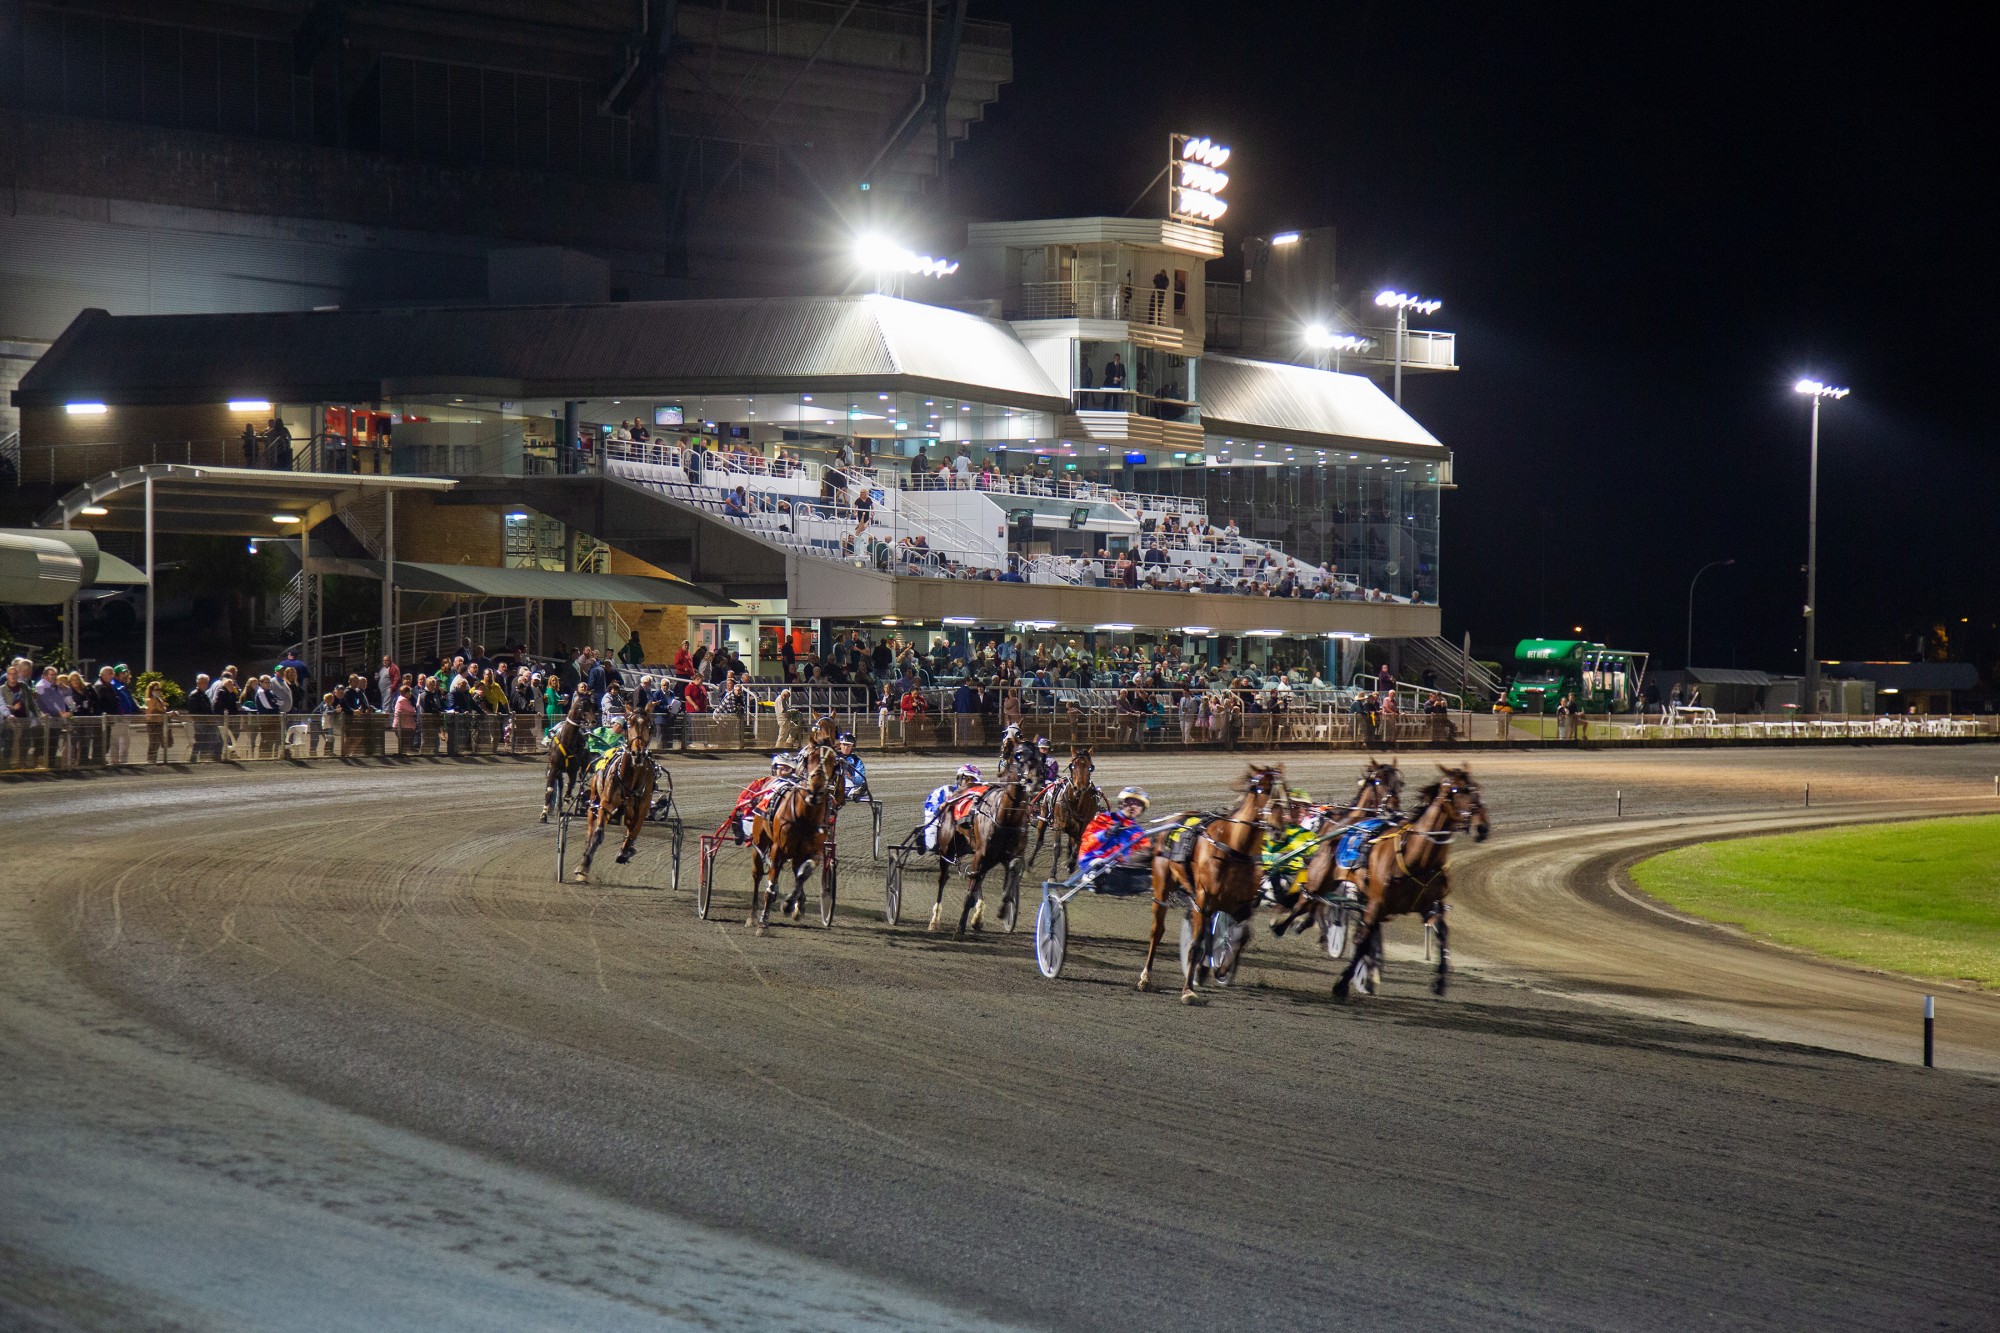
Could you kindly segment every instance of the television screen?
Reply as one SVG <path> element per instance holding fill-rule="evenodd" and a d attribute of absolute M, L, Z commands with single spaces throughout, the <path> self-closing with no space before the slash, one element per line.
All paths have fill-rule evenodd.
<path fill-rule="evenodd" d="M 656 406 L 654 412 L 654 425 L 662 427 L 678 427 L 685 424 L 684 409 L 681 405 L 663 406 Z"/>

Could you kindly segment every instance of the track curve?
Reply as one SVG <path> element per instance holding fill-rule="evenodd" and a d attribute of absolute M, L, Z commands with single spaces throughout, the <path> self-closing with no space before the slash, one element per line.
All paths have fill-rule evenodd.
<path fill-rule="evenodd" d="M 10 1038 L 78 978 L 152 1049 L 173 1048 L 206 1080 L 269 1079 L 356 1114 L 582 1190 L 607 1210 L 695 1223 L 973 1317 L 1069 1328 L 1318 1328 L 1334 1320 L 1455 1327 L 1679 1327 L 1688 1323 L 1978 1327 L 1999 1307 L 2000 1096 L 1993 1085 L 1553 997 L 1596 941 L 1614 940 L 1628 970 L 1685 927 L 1636 920 L 1627 935 L 1593 921 L 1609 909 L 1555 883 L 1516 893 L 1503 848 L 1592 861 L 1564 839 L 1610 781 L 1674 816 L 1769 804 L 1809 769 L 1817 798 L 1861 800 L 1890 778 L 1928 800 L 1963 799 L 1984 761 L 1930 750 L 1848 756 L 1755 756 L 1696 766 L 1580 756 L 1474 757 L 1500 824 L 1489 859 L 1466 860 L 1455 928 L 1474 967 L 1443 1002 L 1425 995 L 1418 969 L 1394 966 L 1383 998 L 1341 1009 L 1327 1001 L 1328 967 L 1299 945 L 1257 940 L 1240 987 L 1195 1010 L 1134 990 L 1142 914 L 1123 904 L 1081 903 L 1062 982 L 1035 977 L 1025 934 L 958 945 L 878 923 L 879 873 L 844 865 L 841 921 L 751 940 L 736 923 L 696 924 L 691 896 L 638 886 L 657 866 L 590 888 L 552 883 L 553 836 L 533 824 L 539 775 L 521 766 L 174 776 L 16 790 L 13 832 L 37 851 L 12 865 L 1 920 L 22 981 L 5 991 Z M 1117 758 L 1118 781 L 1144 780 L 1165 805 L 1210 797 L 1236 770 L 1230 761 Z M 714 818 L 752 765 L 734 760 L 679 765 L 681 803 Z M 938 760 L 871 761 L 876 789 L 909 813 Z M 1348 761 L 1289 760 L 1294 776 L 1324 786 L 1349 773 Z M 69 1068 L 62 1050 L 13 1043 L 58 1086 Z M 1572 932 L 1567 948 L 1535 960 L 1529 920 Z M 52 1245 L 46 1231 L 8 1217 L 5 1241 L 21 1253 Z M 422 1214 L 430 1178 L 413 1166 L 395 1182 Z M 596 1292 L 611 1277 L 551 1277 Z"/>

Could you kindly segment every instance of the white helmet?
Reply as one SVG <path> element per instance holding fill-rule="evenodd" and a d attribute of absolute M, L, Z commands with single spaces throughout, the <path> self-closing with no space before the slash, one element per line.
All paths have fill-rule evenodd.
<path fill-rule="evenodd" d="M 981 769 L 975 764 L 969 762 L 962 765 L 957 771 L 957 778 L 967 781 L 978 782 L 981 777 Z"/>
<path fill-rule="evenodd" d="M 787 752 L 772 755 L 771 766 L 773 774 L 791 773 L 796 770 L 796 758 Z"/>
<path fill-rule="evenodd" d="M 1127 786 L 1120 790 L 1117 796 L 1117 804 L 1121 806 L 1129 801 L 1135 801 L 1141 805 L 1142 809 L 1148 807 L 1150 803 L 1148 795 L 1143 788 L 1136 786 Z"/>

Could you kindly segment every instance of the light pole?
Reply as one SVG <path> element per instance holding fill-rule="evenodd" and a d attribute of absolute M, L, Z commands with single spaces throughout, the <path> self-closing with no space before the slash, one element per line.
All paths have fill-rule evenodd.
<path fill-rule="evenodd" d="M 1378 292 L 1375 303 L 1379 307 L 1394 308 L 1397 320 L 1396 333 L 1394 379 L 1394 401 L 1401 405 L 1401 385 L 1407 335 L 1407 314 L 1412 308 L 1427 316 L 1441 308 L 1442 300 L 1425 298 L 1389 289 Z"/>
<path fill-rule="evenodd" d="M 1827 398 L 1842 399 L 1851 391 L 1844 387 L 1833 387 L 1814 380 L 1801 379 L 1794 386 L 1795 392 L 1811 397 L 1809 493 L 1809 519 L 1805 629 L 1804 697 L 1801 701 L 1802 709 L 1809 712 L 1817 712 L 1819 675 L 1816 653 L 1816 628 L 1817 610 L 1816 587 L 1818 440 L 1821 401 Z"/>
<path fill-rule="evenodd" d="M 1736 563 L 1734 557 L 1710 562 L 1701 567 L 1690 581 L 1688 600 L 1687 633 L 1687 648 L 1684 660 L 1684 668 L 1692 668 L 1692 641 L 1694 618 L 1694 599 L 1695 587 L 1700 577 L 1710 569 L 1718 567 L 1731 566 Z"/>

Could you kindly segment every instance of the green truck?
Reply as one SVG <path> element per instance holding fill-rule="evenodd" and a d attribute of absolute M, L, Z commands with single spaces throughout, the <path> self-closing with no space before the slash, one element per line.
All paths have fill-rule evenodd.
<path fill-rule="evenodd" d="M 1517 645 L 1515 676 L 1505 695 L 1505 704 L 1519 714 L 1554 714 L 1565 694 L 1574 698 L 1587 713 L 1626 713 L 1638 709 L 1648 653 L 1612 649 L 1586 640 L 1525 639 Z"/>

